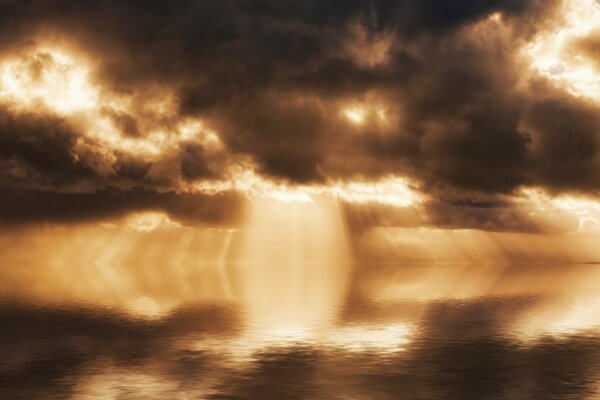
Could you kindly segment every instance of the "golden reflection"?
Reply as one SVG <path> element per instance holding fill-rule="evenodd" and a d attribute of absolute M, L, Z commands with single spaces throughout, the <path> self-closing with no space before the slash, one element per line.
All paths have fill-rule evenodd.
<path fill-rule="evenodd" d="M 135 315 L 151 318 L 162 317 L 174 308 L 186 303 L 201 302 L 231 302 L 235 300 L 226 266 L 227 256 L 234 231 L 227 229 L 193 228 L 179 226 L 160 213 L 143 213 L 130 216 L 123 221 L 67 227 L 36 228 L 23 233 L 22 240 L 18 234 L 10 236 L 23 244 L 9 248 L 3 240 L 2 265 L 19 265 L 21 267 L 3 270 L 3 282 L 0 286 L 0 294 L 4 296 L 14 293 L 27 298 L 38 299 L 52 303 L 72 302 L 117 309 Z"/>
<path fill-rule="evenodd" d="M 538 33 L 532 42 L 527 45 L 524 50 L 526 56 L 535 70 L 540 74 L 575 95 L 600 100 L 600 81 L 598 71 L 588 56 L 575 49 L 577 42 L 593 34 L 600 26 L 600 4 L 595 0 L 563 0 L 557 14 L 557 26 L 551 24 L 547 30 Z"/>
<path fill-rule="evenodd" d="M 595 264 L 586 264 L 588 265 L 567 266 L 551 271 L 554 275 L 551 282 L 547 281 L 547 285 L 543 287 L 538 283 L 540 292 L 548 292 L 552 294 L 545 297 L 525 313 L 515 320 L 512 328 L 516 331 L 521 339 L 528 341 L 547 336 L 561 337 L 588 332 L 600 328 L 600 293 L 596 284 L 600 279 L 600 268 Z M 550 273 L 541 273 L 542 277 Z"/>
<path fill-rule="evenodd" d="M 347 278 L 348 266 L 350 259 L 346 229 L 338 204 L 335 200 L 316 196 L 312 201 L 284 202 L 269 198 L 256 198 L 250 202 L 245 226 L 241 232 L 240 242 L 234 253 L 240 295 L 251 326 L 265 332 L 280 332 L 282 336 L 313 329 L 323 329 L 330 325 L 341 302 Z"/>
<path fill-rule="evenodd" d="M 19 265 L 23 268 L 4 268 L 0 294 L 6 296 L 14 293 L 55 302 L 72 301 L 119 308 L 137 315 L 160 317 L 179 305 L 188 302 L 236 302 L 243 305 L 253 326 L 264 328 L 277 336 L 303 335 L 330 325 L 339 306 L 349 278 L 349 265 L 354 257 L 367 262 L 379 262 L 408 266 L 425 262 L 447 263 L 448 268 L 423 270 L 395 269 L 392 276 L 407 274 L 412 278 L 400 282 L 385 275 L 373 274 L 358 280 L 357 287 L 365 297 L 385 302 L 400 299 L 466 298 L 493 294 L 509 295 L 564 284 L 565 275 L 558 273 L 522 275 L 520 280 L 506 285 L 502 265 L 597 261 L 600 257 L 596 234 L 537 234 L 429 228 L 372 228 L 353 240 L 351 249 L 344 219 L 337 198 L 311 192 L 282 198 L 265 196 L 249 200 L 245 225 L 235 230 L 181 226 L 164 214 L 155 211 L 131 214 L 121 219 L 92 224 L 32 228 L 20 233 L 6 233 L 1 239 L 3 265 Z M 575 212 L 591 212 L 595 210 L 585 199 L 548 199 L 548 204 Z"/>
<path fill-rule="evenodd" d="M 398 323 L 394 324 L 387 324 L 343 327 L 334 330 L 322 340 L 326 346 L 331 346 L 351 351 L 379 351 L 387 353 L 391 353 L 404 350 L 404 346 L 410 342 L 413 331 L 412 325 L 407 323 Z"/>
<path fill-rule="evenodd" d="M 122 219 L 67 227 L 34 228 L 22 233 L 23 245 L 7 246 L 18 234 L 9 234 L 2 246 L 8 250 L 2 254 L 2 264 L 27 266 L 2 271 L 5 279 L 0 288 L 0 294 L 8 295 L 14 291 L 25 297 L 59 303 L 65 301 L 117 308 L 129 313 L 150 318 L 161 317 L 182 304 L 193 302 L 236 302 L 246 309 L 250 323 L 266 330 L 320 328 L 330 323 L 341 301 L 346 282 L 350 259 L 346 229 L 337 200 L 315 196 L 311 201 L 281 201 L 270 198 L 258 198 L 250 202 L 246 225 L 239 230 L 181 226 L 159 212 L 134 213 Z"/>
<path fill-rule="evenodd" d="M 514 328 L 523 340 L 534 340 L 543 336 L 549 336 L 563 337 L 569 335 L 578 334 L 595 329 L 600 328 L 600 294 L 596 292 L 578 293 L 575 295 L 562 297 L 550 300 L 535 307 L 523 316 L 518 318 Z M 593 278 L 598 279 L 600 275 L 597 273 L 592 276 L 585 276 L 589 279 Z M 570 289 L 577 289 L 576 286 Z"/>
<path fill-rule="evenodd" d="M 423 262 L 411 262 L 363 266 L 354 278 L 355 290 L 363 297 L 380 304 L 398 304 L 402 302 L 418 302 L 423 305 L 413 317 L 421 315 L 427 309 L 426 305 L 438 303 L 451 304 L 456 300 L 468 303 L 481 301 L 498 302 L 515 299 L 515 304 L 496 316 L 501 319 L 498 329 L 506 334 L 524 341 L 534 341 L 544 337 L 551 336 L 559 338 L 592 331 L 600 328 L 600 295 L 596 285 L 600 277 L 600 267 L 590 264 L 568 264 L 514 265 L 506 264 Z"/>
<path fill-rule="evenodd" d="M 133 371 L 129 368 L 124 368 L 116 366 L 103 366 L 103 372 L 90 375 L 84 375 L 84 379 L 77 380 L 74 386 L 72 400 L 103 399 L 103 400 L 128 398 L 143 399 L 156 399 L 171 396 L 178 391 L 178 385 L 173 379 L 160 373 L 162 371 L 143 370 Z M 185 395 L 193 395 L 188 390 Z"/>
<path fill-rule="evenodd" d="M 282 329 L 249 331 L 239 337 L 227 338 L 216 338 L 208 337 L 197 340 L 183 339 L 177 346 L 182 349 L 196 351 L 200 350 L 205 351 L 209 349 L 221 355 L 228 355 L 230 362 L 243 364 L 255 361 L 255 354 L 260 351 L 290 347 L 300 344 L 309 345 L 328 350 L 356 353 L 365 352 L 391 354 L 404 351 L 411 342 L 415 334 L 413 322 L 392 322 L 369 325 L 329 326 L 327 330 L 319 331 L 310 328 Z"/>

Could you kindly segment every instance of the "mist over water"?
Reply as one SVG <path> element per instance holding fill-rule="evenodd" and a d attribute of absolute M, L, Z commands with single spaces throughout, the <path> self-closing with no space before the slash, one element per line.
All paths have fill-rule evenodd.
<path fill-rule="evenodd" d="M 598 265 L 567 263 L 550 264 L 425 260 L 369 261 L 356 255 L 337 202 L 325 199 L 290 203 L 259 199 L 247 206 L 245 228 L 238 230 L 165 227 L 152 231 L 110 228 L 108 233 L 83 227 L 76 234 L 66 229 L 57 243 L 58 231 L 30 235 L 28 244 L 46 257 L 13 257 L 7 250 L 0 268 L 0 345 L 3 356 L 0 362 L 0 398 L 13 399 L 438 399 L 595 399 L 600 395 L 600 295 L 595 287 L 600 275 Z"/>

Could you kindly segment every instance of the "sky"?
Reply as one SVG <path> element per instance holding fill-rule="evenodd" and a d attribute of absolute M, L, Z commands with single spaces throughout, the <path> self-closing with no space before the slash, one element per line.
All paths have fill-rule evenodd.
<path fill-rule="evenodd" d="M 504 234 L 517 244 L 523 235 L 561 235 L 572 239 L 600 232 L 600 5 L 593 0 L 424 0 L 270 1 L 264 0 L 220 1 L 168 0 L 144 1 L 0 0 L 0 225 L 8 229 L 34 226 L 109 222 L 120 219 L 142 232 L 166 222 L 178 225 L 233 229 L 243 224 L 247 201 L 264 198 L 287 204 L 336 199 L 351 235 L 379 242 L 418 234 L 422 240 L 462 241 L 459 235 Z"/>

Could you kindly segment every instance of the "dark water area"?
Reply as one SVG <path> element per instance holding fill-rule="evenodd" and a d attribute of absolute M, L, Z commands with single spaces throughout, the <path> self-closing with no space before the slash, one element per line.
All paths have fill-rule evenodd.
<path fill-rule="evenodd" d="M 119 278 L 146 282 L 136 289 L 145 296 L 136 308 L 121 306 L 111 300 L 123 294 L 102 290 L 89 297 L 93 284 L 71 299 L 22 289 L 23 293 L 6 293 L 0 306 L 0 399 L 445 399 L 600 399 L 600 292 L 593 293 L 599 267 L 591 265 L 546 267 L 404 266 L 356 267 L 338 298 L 325 291 L 339 286 L 320 286 L 309 298 L 277 292 L 266 278 L 256 292 L 226 299 L 176 302 L 177 290 L 168 298 L 169 308 L 156 308 L 166 300 L 151 289 L 161 285 L 138 274 L 123 275 Z M 253 298 L 262 292 L 273 297 L 269 306 L 262 299 L 253 305 Z M 4 280 L 17 279 L 14 271 L 3 270 Z M 285 324 L 277 324 L 284 315 Z"/>

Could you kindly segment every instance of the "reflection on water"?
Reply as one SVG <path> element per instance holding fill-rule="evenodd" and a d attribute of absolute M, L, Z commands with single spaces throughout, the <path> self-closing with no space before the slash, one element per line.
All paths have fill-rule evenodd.
<path fill-rule="evenodd" d="M 298 324 L 288 330 L 259 328 L 243 295 L 237 300 L 187 302 L 187 298 L 164 314 L 143 316 L 100 303 L 45 302 L 41 299 L 5 295 L 0 311 L 0 345 L 3 356 L 0 362 L 0 399 L 161 399 L 165 398 L 264 399 L 379 399 L 482 398 L 597 399 L 600 374 L 600 316 L 596 311 L 600 296 L 594 297 L 591 283 L 598 278 L 598 266 L 529 267 L 497 267 L 495 291 L 464 296 L 464 286 L 479 275 L 465 273 L 475 266 L 455 265 L 449 266 L 357 266 L 341 302 L 329 295 L 322 299 L 336 302 L 334 318 L 318 320 L 328 328 L 316 331 L 310 326 L 303 328 Z M 436 292 L 440 283 L 429 278 L 438 274 L 445 275 L 447 285 L 458 290 Z M 140 285 L 137 292 L 158 303 L 151 286 Z M 564 277 L 553 286 L 535 285 L 533 276 L 542 281 L 553 280 L 552 275 Z M 124 268 L 124 280 L 146 279 Z M 2 276 L 15 279 L 12 269 L 2 266 Z M 86 273 L 92 281 L 97 270 L 92 266 Z M 208 267 L 199 269 L 209 277 L 214 276 Z M 458 283 L 450 278 L 461 275 L 466 282 Z M 415 296 L 414 285 L 421 287 L 421 296 Z M 290 303 L 284 303 L 290 313 L 295 313 Z M 302 306 L 299 321 L 305 321 Z M 158 265 L 149 265 L 150 270 L 162 268 Z M 282 305 L 273 305 L 281 313 Z M 406 294 L 401 287 L 411 288 Z"/>
<path fill-rule="evenodd" d="M 248 323 L 256 329 L 267 329 L 271 335 L 283 337 L 299 335 L 304 336 L 328 329 L 341 302 L 348 274 L 349 254 L 346 231 L 339 206 L 334 200 L 325 198 L 306 202 L 292 202 L 284 203 L 268 198 L 255 200 L 249 208 L 248 221 L 240 239 L 240 244 L 231 257 L 234 263 L 233 274 L 236 279 L 241 304 L 245 307 Z"/>
<path fill-rule="evenodd" d="M 243 231 L 177 228 L 176 236 L 170 227 L 148 233 L 110 227 L 106 233 L 79 230 L 78 235 L 66 236 L 68 247 L 30 236 L 42 258 L 17 258 L 6 252 L 0 265 L 0 398 L 13 399 L 536 399 L 600 399 L 600 293 L 595 286 L 600 278 L 600 265 L 529 266 L 455 263 L 351 264 L 344 225 L 334 202 L 274 204 L 267 200 L 254 203 L 248 210 L 248 224 Z M 264 221 L 275 214 L 267 226 Z"/>

